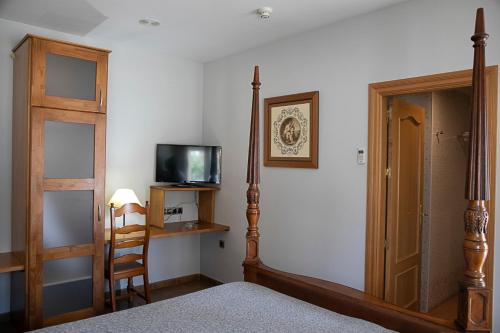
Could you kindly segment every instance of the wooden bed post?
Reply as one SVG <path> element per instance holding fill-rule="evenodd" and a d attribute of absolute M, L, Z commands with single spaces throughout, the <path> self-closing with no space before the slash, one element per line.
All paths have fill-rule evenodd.
<path fill-rule="evenodd" d="M 259 159 L 260 155 L 259 144 L 259 90 L 261 84 L 259 80 L 259 67 L 255 65 L 254 74 L 254 78 L 252 83 L 253 93 L 251 123 L 249 143 L 248 161 L 247 170 L 247 183 L 249 184 L 247 192 L 247 207 L 246 214 L 248 225 L 246 236 L 246 255 L 244 264 L 260 263 L 258 248 L 259 250 L 259 234 L 257 225 L 260 217 L 259 200 L 260 193 L 258 185 L 260 181 Z M 248 280 L 248 274 L 245 274 L 245 280 Z"/>
<path fill-rule="evenodd" d="M 491 326 L 490 310 L 491 302 L 491 292 L 486 286 L 483 268 L 488 252 L 486 237 L 488 220 L 488 213 L 485 203 L 490 198 L 489 175 L 488 118 L 487 120 L 485 85 L 485 47 L 488 36 L 485 32 L 484 11 L 480 7 L 477 11 L 475 33 L 471 38 L 474 43 L 473 94 L 473 107 L 472 105 L 468 166 L 466 186 L 466 199 L 470 201 L 464 215 L 465 227 L 464 254 L 466 265 L 463 279 L 460 286 L 457 323 L 466 331 L 489 331 Z"/>

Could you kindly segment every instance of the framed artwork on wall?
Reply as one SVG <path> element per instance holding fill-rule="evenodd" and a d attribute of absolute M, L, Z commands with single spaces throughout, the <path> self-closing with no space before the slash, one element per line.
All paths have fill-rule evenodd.
<path fill-rule="evenodd" d="M 264 99 L 264 165 L 274 167 L 318 168 L 318 125 L 319 91 L 302 93 L 269 98 Z"/>

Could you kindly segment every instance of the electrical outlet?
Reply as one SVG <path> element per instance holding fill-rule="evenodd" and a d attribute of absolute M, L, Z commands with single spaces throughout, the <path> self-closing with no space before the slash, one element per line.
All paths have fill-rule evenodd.
<path fill-rule="evenodd" d="M 225 241 L 223 240 L 219 240 L 219 247 L 221 248 L 225 248 Z"/>
<path fill-rule="evenodd" d="M 183 214 L 183 207 L 168 207 L 164 209 L 164 214 L 167 215 L 178 215 Z"/>

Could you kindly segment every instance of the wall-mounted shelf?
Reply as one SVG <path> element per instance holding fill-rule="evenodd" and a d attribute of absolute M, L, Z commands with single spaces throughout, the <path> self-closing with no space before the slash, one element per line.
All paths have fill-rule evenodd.
<path fill-rule="evenodd" d="M 229 226 L 214 223 L 215 192 L 220 189 L 216 187 L 177 187 L 168 185 L 166 186 L 150 186 L 150 226 L 151 224 L 150 238 L 159 238 L 183 236 L 206 233 L 219 232 L 226 232 L 230 230 Z M 198 221 L 191 221 L 164 223 L 164 218 L 165 198 L 166 192 L 193 191 L 198 192 Z M 105 236 L 106 243 L 110 241 L 110 229 L 106 229 Z M 117 239 L 131 238 L 135 237 L 133 233 L 123 237 L 123 235 L 117 235 Z M 195 223 L 192 228 L 187 225 Z"/>
<path fill-rule="evenodd" d="M 151 226 L 157 227 L 163 230 L 165 218 L 164 212 L 165 204 L 165 197 L 167 192 L 180 192 L 191 191 L 198 192 L 198 220 L 201 222 L 214 223 L 215 193 L 220 188 L 212 187 L 177 187 L 169 185 L 165 186 L 150 186 L 150 222 Z"/>
<path fill-rule="evenodd" d="M 5 273 L 18 271 L 22 271 L 26 268 L 25 267 L 21 259 L 13 253 L 11 252 L 7 252 L 3 253 L 0 253 L 0 273 Z"/>
<path fill-rule="evenodd" d="M 209 223 L 198 221 L 188 221 L 182 222 L 165 223 L 163 228 L 152 227 L 150 233 L 150 238 L 161 238 L 181 236 L 215 232 L 229 231 L 231 227 L 227 226 L 213 223 Z M 138 236 L 133 233 L 126 235 L 117 235 L 117 239 L 132 239 Z M 110 229 L 106 229 L 105 238 L 107 243 L 109 242 L 110 236 Z M 185 224 L 196 222 L 199 222 L 189 229 Z"/>

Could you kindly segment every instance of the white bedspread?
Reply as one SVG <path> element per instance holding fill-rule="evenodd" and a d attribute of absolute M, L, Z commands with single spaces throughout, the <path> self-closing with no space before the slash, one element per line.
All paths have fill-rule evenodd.
<path fill-rule="evenodd" d="M 145 332 L 149 333 L 160 332 L 186 332 L 215 333 L 244 332 L 312 332 L 316 333 L 327 332 L 357 333 L 368 332 L 372 333 L 385 332 L 394 332 L 366 321 L 341 315 L 296 299 L 255 284 L 243 282 L 235 282 L 207 289 L 194 293 L 126 310 L 95 317 L 88 319 L 42 329 L 35 332 L 73 332 L 77 333 L 90 332 Z"/>

